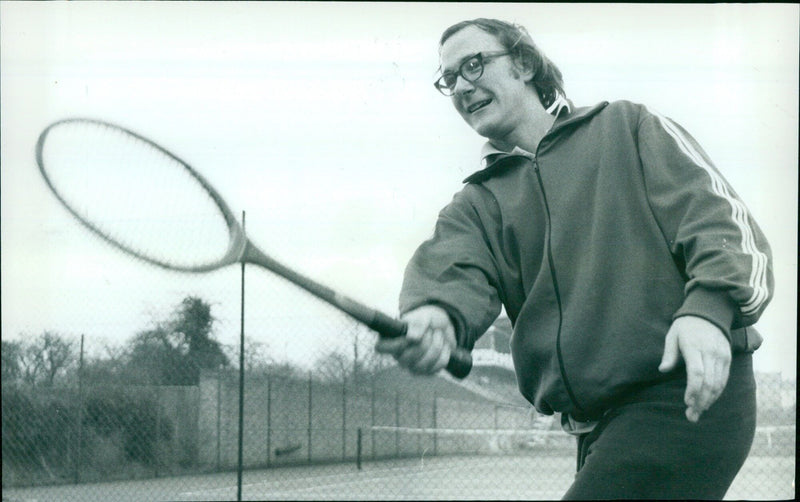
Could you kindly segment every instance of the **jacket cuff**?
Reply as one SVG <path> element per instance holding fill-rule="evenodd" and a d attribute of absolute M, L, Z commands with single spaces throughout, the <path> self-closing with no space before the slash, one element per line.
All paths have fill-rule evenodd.
<path fill-rule="evenodd" d="M 673 316 L 673 320 L 686 315 L 691 315 L 703 318 L 714 324 L 721 329 L 730 342 L 731 340 L 731 328 L 735 315 L 737 307 L 729 295 L 724 292 L 717 292 L 697 287 L 691 290 L 687 295 L 683 304 Z"/>

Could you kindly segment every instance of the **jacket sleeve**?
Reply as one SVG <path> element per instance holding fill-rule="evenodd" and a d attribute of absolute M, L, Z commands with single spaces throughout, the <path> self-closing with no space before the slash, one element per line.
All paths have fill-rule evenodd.
<path fill-rule="evenodd" d="M 482 189 L 475 185 L 466 185 L 440 213 L 432 237 L 421 244 L 406 267 L 403 284 L 400 295 L 400 312 L 403 313 L 425 304 L 436 304 L 448 312 L 455 327 L 459 346 L 471 350 L 475 342 L 488 328 L 500 313 L 500 301 L 498 295 L 498 274 L 496 264 L 485 238 L 485 222 L 474 204 Z"/>
<path fill-rule="evenodd" d="M 686 279 L 685 300 L 674 316 L 695 315 L 713 322 L 731 339 L 731 330 L 752 325 L 756 322 L 772 297 L 774 285 L 770 248 L 762 232 L 741 200 L 694 139 L 682 128 L 669 119 L 642 108 L 638 131 L 638 144 L 649 202 L 677 264 L 682 267 Z"/>

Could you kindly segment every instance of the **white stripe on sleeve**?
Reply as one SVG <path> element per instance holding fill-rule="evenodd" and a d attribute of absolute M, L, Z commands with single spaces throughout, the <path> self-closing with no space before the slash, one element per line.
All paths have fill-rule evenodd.
<path fill-rule="evenodd" d="M 658 119 L 665 131 L 674 139 L 680 150 L 698 166 L 705 170 L 711 180 L 711 184 L 713 192 L 728 201 L 732 208 L 731 217 L 741 232 L 742 238 L 742 251 L 752 259 L 751 271 L 748 284 L 752 291 L 751 297 L 739 305 L 742 314 L 746 316 L 755 314 L 768 298 L 767 275 L 767 268 L 768 260 L 766 254 L 758 249 L 755 242 L 755 234 L 750 222 L 747 209 L 741 201 L 733 196 L 726 182 L 697 149 L 694 145 L 671 120 L 657 113 L 653 113 Z"/>

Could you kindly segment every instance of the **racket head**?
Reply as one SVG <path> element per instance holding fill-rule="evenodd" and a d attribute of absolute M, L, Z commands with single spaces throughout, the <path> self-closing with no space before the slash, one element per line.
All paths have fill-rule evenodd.
<path fill-rule="evenodd" d="M 238 261 L 242 258 L 247 242 L 243 231 L 224 199 L 208 181 L 185 161 L 153 141 L 124 127 L 103 121 L 89 118 L 69 118 L 53 122 L 43 130 L 36 143 L 36 160 L 40 173 L 49 189 L 70 214 L 94 234 L 123 252 L 151 264 L 171 270 L 185 272 L 207 272 Z"/>

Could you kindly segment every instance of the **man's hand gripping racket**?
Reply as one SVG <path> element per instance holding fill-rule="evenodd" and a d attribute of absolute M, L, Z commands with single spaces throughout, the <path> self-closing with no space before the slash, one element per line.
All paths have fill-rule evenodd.
<path fill-rule="evenodd" d="M 405 313 L 402 318 L 408 325 L 406 337 L 394 338 L 381 338 L 377 343 L 375 348 L 377 352 L 391 355 L 397 360 L 399 364 L 415 374 L 432 374 L 445 367 L 448 363 L 452 353 L 457 347 L 455 329 L 446 311 L 439 306 L 430 304 L 421 306 Z"/>
<path fill-rule="evenodd" d="M 54 122 L 40 134 L 36 146 L 36 158 L 39 169 L 48 187 L 67 210 L 88 229 L 113 246 L 148 263 L 170 270 L 194 273 L 209 272 L 234 263 L 249 263 L 264 267 L 349 315 L 386 338 L 401 338 L 407 333 L 407 324 L 366 306 L 298 273 L 267 255 L 249 240 L 221 195 L 201 174 L 175 155 L 152 141 L 125 128 L 92 119 L 75 118 Z M 456 347 L 450 353 L 446 368 L 454 377 L 463 378 L 470 373 L 472 362 L 470 352 Z"/>

